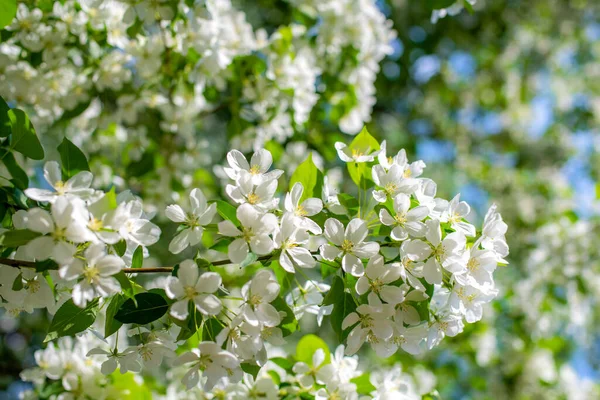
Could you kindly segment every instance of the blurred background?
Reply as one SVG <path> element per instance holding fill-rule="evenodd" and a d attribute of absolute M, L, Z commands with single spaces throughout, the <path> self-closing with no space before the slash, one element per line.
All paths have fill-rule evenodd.
<path fill-rule="evenodd" d="M 438 197 L 451 198 L 457 193 L 474 207 L 471 219 L 480 224 L 488 207 L 495 202 L 509 227 L 510 264 L 495 273 L 500 294 L 479 323 L 468 325 L 464 334 L 444 340 L 438 348 L 418 359 L 402 352 L 393 360 L 370 360 L 374 363 L 400 363 L 415 375 L 433 373 L 437 390 L 443 399 L 599 399 L 600 357 L 600 185 L 600 2 L 580 0 L 478 0 L 471 8 L 433 21 L 431 1 L 355 1 L 360 7 L 369 2 L 393 24 L 394 35 L 379 62 L 370 118 L 364 118 L 371 133 L 394 151 L 405 148 L 410 160 L 421 159 L 427 164 L 426 175 L 438 182 Z M 250 149 L 243 135 L 250 121 L 232 98 L 243 89 L 213 90 L 219 83 L 207 84 L 202 96 L 212 107 L 189 108 L 196 97 L 193 83 L 176 98 L 170 119 L 147 106 L 154 96 L 134 84 L 136 98 L 143 98 L 148 109 L 136 108 L 136 118 L 123 117 L 125 87 L 106 90 L 82 81 L 77 90 L 58 95 L 59 99 L 88 94 L 86 99 L 51 115 L 40 112 L 41 97 L 21 98 L 18 94 L 30 87 L 15 88 L 27 69 L 39 79 L 51 79 L 44 67 L 56 72 L 51 59 L 34 60 L 45 48 L 15 57 L 9 48 L 19 30 L 2 30 L 0 52 L 0 95 L 38 117 L 31 117 L 47 148 L 53 148 L 63 135 L 87 131 L 73 140 L 86 149 L 102 185 L 134 186 L 148 203 L 161 204 L 179 200 L 191 186 L 212 188 L 215 195 L 219 193 L 219 168 L 230 145 Z M 303 129 L 294 128 L 291 134 L 270 138 L 263 143 L 286 169 L 305 158 L 308 150 L 318 152 L 326 165 L 337 165 L 333 143 L 352 140 L 345 132 L 326 90 L 310 112 Z M 40 312 L 12 317 L 0 309 L 0 398 L 8 398 L 19 391 L 18 372 L 34 364 L 33 352 L 40 347 L 49 318 Z M 299 3 L 309 8 L 314 2 L 259 0 L 249 2 L 233 0 L 233 8 L 243 11 L 254 32 L 263 29 L 265 37 L 294 22 L 314 27 L 324 23 L 318 16 L 311 23 Z M 162 49 L 153 54 L 165 76 L 179 70 L 175 53 Z M 234 76 L 262 73 L 251 58 L 235 66 Z M 156 92 L 175 98 L 182 85 L 176 81 L 159 83 L 168 89 Z M 165 261 L 167 238 L 155 254 L 156 264 Z M 48 15 L 52 8 L 42 2 L 26 2 L 30 10 L 38 6 Z M 93 98 L 102 102 L 100 116 L 89 109 Z M 316 83 L 331 87 L 339 83 L 324 76 Z M 10 66 L 25 62 L 30 64 L 17 75 Z M 171 147 L 191 149 L 189 153 L 163 153 Z M 121 161 L 104 166 L 116 149 Z M 90 62 L 89 77 L 104 66 Z M 50 83 L 40 93 L 54 97 Z M 165 173 L 175 169 L 192 171 L 182 175 Z M 169 238 L 173 227 L 163 226 L 164 237 Z M 88 12 L 83 1 L 74 9 Z M 176 27 L 166 24 L 168 32 L 177 32 Z M 356 35 L 366 34 L 358 24 Z M 254 41 L 266 40 L 257 32 Z M 102 38 L 89 37 L 103 46 Z M 365 100 L 356 94 L 357 104 Z M 307 322 L 305 330 L 316 328 Z M 160 183 L 150 188 L 149 181 Z"/>

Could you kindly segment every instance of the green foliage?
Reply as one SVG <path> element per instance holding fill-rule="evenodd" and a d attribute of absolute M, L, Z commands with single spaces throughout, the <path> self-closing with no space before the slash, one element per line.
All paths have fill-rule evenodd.
<path fill-rule="evenodd" d="M 161 295 L 154 293 L 140 293 L 135 295 L 136 305 L 133 299 L 128 299 L 123 303 L 114 317 L 118 321 L 124 323 L 130 323 L 144 325 L 154 321 L 162 317 L 167 311 L 169 306 L 166 300 Z"/>
<path fill-rule="evenodd" d="M 349 162 L 347 165 L 348 171 L 353 182 L 362 189 L 366 189 L 373 186 L 371 175 L 371 167 L 366 163 L 357 163 Z M 361 131 L 354 139 L 349 146 L 349 149 L 353 152 L 357 152 L 361 154 L 367 154 L 380 149 L 379 143 L 368 131 L 365 126 Z"/>
<path fill-rule="evenodd" d="M 426 3 L 429 8 L 433 10 L 446 8 L 452 6 L 458 0 L 426 0 Z M 466 0 L 465 3 L 467 3 Z"/>
<path fill-rule="evenodd" d="M 239 226 L 241 224 L 237 218 L 236 213 L 236 208 L 230 204 L 225 201 L 221 200 L 217 200 L 215 203 L 217 204 L 217 212 L 223 219 L 231 221 L 235 226 Z"/>
<path fill-rule="evenodd" d="M 283 336 L 288 336 L 294 332 L 298 329 L 298 323 L 293 312 L 281 296 L 274 300 L 271 304 L 280 312 L 284 312 L 285 316 L 283 317 L 279 327 L 281 328 Z"/>
<path fill-rule="evenodd" d="M 330 319 L 331 326 L 338 336 L 339 341 L 341 342 L 345 341 L 350 331 L 350 326 L 348 329 L 342 330 L 341 326 L 343 321 L 346 316 L 355 311 L 357 306 L 353 297 L 351 293 L 344 292 L 343 295 L 339 296 L 333 304 L 334 305 Z"/>
<path fill-rule="evenodd" d="M 4 99 L 0 95 L 0 137 L 8 137 L 11 133 L 11 121 L 8 114 L 10 108 Z"/>
<path fill-rule="evenodd" d="M 104 337 L 106 338 L 110 336 L 116 332 L 123 324 L 123 323 L 119 321 L 114 318 L 116 314 L 126 300 L 126 298 L 120 294 L 116 294 L 111 300 L 107 308 L 105 320 L 105 326 Z"/>
<path fill-rule="evenodd" d="M 357 392 L 363 395 L 367 395 L 376 390 L 377 388 L 371 383 L 370 378 L 370 373 L 364 373 L 357 377 L 350 380 L 350 382 L 355 384 L 357 387 Z"/>
<path fill-rule="evenodd" d="M 4 164 L 8 171 L 12 177 L 11 181 L 14 185 L 16 187 L 24 191 L 29 185 L 29 180 L 26 173 L 18 164 L 15 159 L 14 155 L 7 149 L 0 149 L 0 158 Z"/>
<path fill-rule="evenodd" d="M 16 0 L 0 0 L 0 29 L 1 29 L 11 24 L 12 21 L 16 14 L 17 6 Z"/>
<path fill-rule="evenodd" d="M 62 168 L 63 177 L 67 179 L 75 175 L 81 171 L 90 171 L 89 165 L 86 157 L 80 149 L 65 137 L 57 149 L 60 155 Z"/>
<path fill-rule="evenodd" d="M 143 263 L 143 248 L 142 246 L 138 246 L 134 252 L 132 258 L 131 268 L 141 268 Z"/>
<path fill-rule="evenodd" d="M 22 110 L 16 109 L 12 109 L 7 112 L 11 125 L 10 148 L 22 154 L 31 159 L 40 160 L 44 158 L 44 151 L 36 134 L 35 130 L 28 117 Z"/>
<path fill-rule="evenodd" d="M 18 229 L 20 230 L 5 231 L 0 237 L 0 242 L 3 246 L 8 247 L 14 248 L 25 245 L 37 237 L 42 235 L 38 232 L 31 231 L 27 229 Z"/>
<path fill-rule="evenodd" d="M 326 364 L 330 362 L 330 352 L 328 347 L 326 343 L 319 337 L 313 334 L 309 334 L 302 337 L 299 341 L 296 347 L 296 359 L 309 365 L 316 367 L 313 363 L 312 359 L 313 355 L 318 349 L 322 349 L 325 355 L 325 359 L 324 363 Z"/>
<path fill-rule="evenodd" d="M 309 154 L 305 161 L 300 164 L 294 172 L 291 177 L 289 184 L 290 190 L 297 182 L 301 183 L 304 189 L 300 201 L 301 202 L 308 198 L 316 197 L 320 199 L 323 186 L 323 174 L 314 163 L 312 159 L 312 153 Z"/>
<path fill-rule="evenodd" d="M 74 304 L 72 299 L 68 299 L 57 311 L 53 318 L 44 341 L 47 342 L 65 336 L 72 336 L 85 330 L 91 326 L 95 320 L 98 307 L 98 300 L 96 299 L 88 303 L 85 308 L 80 308 Z"/>

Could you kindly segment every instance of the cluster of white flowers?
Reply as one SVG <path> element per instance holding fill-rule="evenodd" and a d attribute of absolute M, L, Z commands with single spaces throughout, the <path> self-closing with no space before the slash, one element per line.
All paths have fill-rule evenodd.
<path fill-rule="evenodd" d="M 158 242 L 161 231 L 143 212 L 142 203 L 129 192 L 122 192 L 118 196 L 111 192 L 107 193 L 89 188 L 94 177 L 87 171 L 82 171 L 64 182 L 59 164 L 52 161 L 45 164 L 44 171 L 45 179 L 53 190 L 30 188 L 24 192 L 30 199 L 49 204 L 46 208 L 38 207 L 17 211 L 11 220 L 15 229 L 29 231 L 31 240 L 19 247 L 14 254 L 15 259 L 34 262 L 51 259 L 58 264 L 58 269 L 37 272 L 30 269 L 21 270 L 1 265 L 3 284 L 0 288 L 0 293 L 5 300 L 1 306 L 15 314 L 23 311 L 31 313 L 34 308 L 48 308 L 52 312 L 71 295 L 75 304 L 84 308 L 88 302 L 98 297 L 107 298 L 122 290 L 120 284 L 113 276 L 132 263 L 133 252 L 139 247 L 144 248 Z M 117 244 L 122 244 L 122 250 L 118 256 L 116 249 Z M 50 280 L 46 280 L 45 273 L 49 274 Z"/>
<path fill-rule="evenodd" d="M 220 374 L 219 368 L 229 368 L 234 359 L 212 342 L 203 342 L 193 351 L 182 355 L 169 366 L 165 392 L 159 393 L 144 386 L 144 381 L 140 375 L 130 375 L 120 380 L 106 376 L 119 365 L 122 373 L 139 371 L 139 352 L 147 359 L 157 360 L 156 368 L 162 361 L 164 355 L 171 361 L 175 353 L 170 349 L 159 349 L 157 339 L 148 336 L 146 343 L 130 347 L 124 353 L 102 351 L 99 346 L 108 346 L 91 333 L 75 338 L 61 338 L 56 343 L 35 352 L 36 367 L 21 372 L 22 379 L 32 383 L 35 389 L 22 392 L 20 399 L 38 399 L 36 389 L 41 390 L 53 381 L 53 391 L 57 399 L 86 398 L 106 399 L 127 397 L 132 398 L 149 397 L 162 400 L 216 398 L 232 400 L 253 399 L 267 399 L 274 400 L 289 396 L 310 396 L 319 400 L 334 399 L 345 399 L 349 400 L 401 398 L 407 400 L 416 400 L 432 390 L 435 380 L 431 375 L 414 377 L 402 371 L 398 364 L 387 370 L 379 368 L 370 375 L 361 370 L 357 356 L 348 357 L 344 355 L 344 346 L 339 346 L 332 355 L 327 348 L 318 348 L 313 354 L 309 363 L 299 362 L 279 365 L 274 362 L 268 363 L 255 377 L 231 366 L 242 379 L 235 379 L 230 375 L 203 388 L 196 386 L 191 389 L 184 387 L 176 378 L 185 373 L 199 379 L 198 368 L 186 372 L 186 368 L 177 365 L 188 362 L 208 367 L 202 374 L 204 380 L 211 380 L 211 374 Z M 365 378 L 370 385 L 367 389 L 358 387 L 356 383 L 358 378 Z M 110 357 L 104 361 L 94 356 L 106 353 Z M 281 353 L 282 349 L 272 348 L 273 354 Z M 160 357 L 155 357 L 156 350 L 160 350 Z"/>
<path fill-rule="evenodd" d="M 515 302 L 525 314 L 528 326 L 537 338 L 568 334 L 584 343 L 594 339 L 597 318 L 592 318 L 595 314 L 596 299 L 600 296 L 600 279 L 598 275 L 600 268 L 600 251 L 597 245 L 599 228 L 597 221 L 585 220 L 573 221 L 566 216 L 542 226 L 531 239 L 532 250 L 525 263 L 527 275 L 515 285 Z"/>
<path fill-rule="evenodd" d="M 305 14 L 304 25 L 298 22 L 280 27 L 270 34 L 263 29 L 253 29 L 242 10 L 236 9 L 229 0 L 185 1 L 67 1 L 51 5 L 40 1 L 19 4 L 16 17 L 5 33 L 6 38 L 0 46 L 0 96 L 27 111 L 38 131 L 60 139 L 65 133 L 88 153 L 109 160 L 102 167 L 106 175 L 126 176 L 121 160 L 132 164 L 141 160 L 146 151 L 163 158 L 167 164 L 178 165 L 176 170 L 162 166 L 154 170 L 143 190 L 144 199 L 158 205 L 178 197 L 171 185 L 174 180 L 188 189 L 200 158 L 206 167 L 211 164 L 211 157 L 225 149 L 208 147 L 207 134 L 228 124 L 232 145 L 245 151 L 261 147 L 269 140 L 283 142 L 294 134 L 309 131 L 312 113 L 323 114 L 347 133 L 356 133 L 369 117 L 374 102 L 375 82 L 379 62 L 391 51 L 390 43 L 395 33 L 373 0 L 316 3 L 292 1 L 290 6 Z M 222 121 L 219 112 L 228 109 L 228 117 Z"/>
<path fill-rule="evenodd" d="M 309 314 L 316 315 L 319 325 L 328 315 L 348 356 L 354 354 L 367 341 L 380 356 L 388 357 L 401 349 L 415 355 L 438 344 L 446 335 L 455 336 L 463 330 L 464 322 L 472 323 L 482 319 L 482 306 L 497 296 L 492 273 L 509 253 L 505 238 L 507 227 L 494 206 L 486 214 L 481 234 L 466 220 L 471 208 L 457 196 L 450 201 L 436 197 L 436 183 L 421 176 L 426 165 L 421 161 L 409 162 L 403 150 L 388 158 L 385 141 L 381 145 L 364 130 L 349 146 L 337 142 L 337 152 L 358 184 L 360 202 L 347 194 L 331 195 L 323 175 L 309 157 L 298 167 L 288 183 L 289 192 L 284 195 L 277 191 L 284 171 L 271 168 L 272 154 L 261 148 L 249 160 L 238 150 L 229 151 L 224 172 L 230 180 L 224 191 L 235 205 L 220 200 L 210 203 L 199 188 L 190 191 L 189 208 L 174 204 L 167 207 L 166 215 L 179 226 L 168 248 L 174 255 L 201 246 L 212 248 L 169 268 L 143 267 L 143 258 L 149 254 L 147 247 L 158 241 L 161 230 L 142 211 L 142 203 L 128 192 L 118 194 L 90 189 L 92 174 L 84 170 L 65 180 L 58 162 L 46 162 L 45 176 L 52 190 L 29 188 L 24 193 L 40 206 L 17 211 L 12 215 L 13 229 L 3 233 L 5 242 L 12 251 L 2 267 L 1 306 L 15 312 L 46 308 L 55 314 L 48 339 L 81 332 L 90 327 L 98 311 L 105 309 L 105 335 L 108 339 L 124 324 L 131 327 L 127 334 L 138 337 L 136 346 L 92 349 L 86 354 L 103 360 L 100 371 L 105 374 L 157 368 L 165 357 L 172 358 L 191 337 L 198 336 L 197 347 L 180 355 L 173 363 L 188 370 L 182 378 L 187 388 L 211 389 L 224 381 L 238 383 L 248 368 L 261 368 L 269 363 L 268 347 L 285 345 L 286 337 L 298 329 L 298 319 Z M 316 352 L 311 366 L 300 363 L 293 366 L 300 387 L 314 389 L 319 398 L 353 398 L 356 384 L 336 377 L 324 364 L 324 355 Z M 238 265 L 247 280 L 235 285 L 218 266 Z M 172 272 L 165 280 L 137 281 L 135 272 Z M 84 308 L 81 318 L 92 314 L 85 324 L 71 321 L 72 307 Z M 217 214 L 223 219 L 215 225 Z M 315 274 L 318 265 L 322 274 Z"/>

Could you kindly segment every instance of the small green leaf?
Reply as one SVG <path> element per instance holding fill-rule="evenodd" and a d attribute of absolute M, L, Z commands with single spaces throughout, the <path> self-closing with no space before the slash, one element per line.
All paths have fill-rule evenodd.
<path fill-rule="evenodd" d="M 330 352 L 328 347 L 326 343 L 319 337 L 313 334 L 309 334 L 302 337 L 299 341 L 296 348 L 296 359 L 301 362 L 303 362 L 311 366 L 316 367 L 316 365 L 312 365 L 313 363 L 312 359 L 314 354 L 318 349 L 322 349 L 325 354 L 325 359 L 324 363 L 326 364 L 330 362 Z"/>
<path fill-rule="evenodd" d="M 380 149 L 380 146 L 378 142 L 368 131 L 365 126 L 350 144 L 349 148 L 352 152 L 356 152 L 362 154 L 369 154 Z M 371 175 L 371 167 L 366 163 L 362 163 L 348 162 L 347 165 L 348 171 L 355 184 L 361 188 L 366 189 L 373 186 Z"/>
<path fill-rule="evenodd" d="M 17 247 L 22 246 L 28 243 L 32 240 L 42 235 L 38 232 L 36 232 L 25 229 L 20 229 L 18 230 L 13 230 L 4 232 L 1 236 L 2 237 L 1 244 L 5 247 Z"/>
<path fill-rule="evenodd" d="M 370 373 L 363 373 L 363 374 L 350 380 L 350 382 L 356 384 L 358 394 L 367 395 L 376 390 L 376 387 L 371 383 L 370 378 Z"/>
<path fill-rule="evenodd" d="M 13 154 L 7 149 L 0 149 L 0 158 L 9 172 L 13 179 L 13 183 L 18 189 L 25 190 L 29 185 L 28 177 L 26 173 L 18 164 L 15 159 Z"/>
<path fill-rule="evenodd" d="M 12 133 L 10 139 L 10 148 L 21 153 L 30 159 L 41 160 L 44 158 L 44 151 L 36 134 L 35 130 L 28 117 L 21 109 L 12 109 L 8 111 L 8 115 L 11 121 L 11 129 Z"/>
<path fill-rule="evenodd" d="M 271 361 L 285 370 L 289 370 L 288 371 L 292 369 L 295 363 L 294 362 L 282 357 L 275 357 L 268 360 Z"/>
<path fill-rule="evenodd" d="M 279 326 L 282 331 L 283 337 L 288 336 L 294 332 L 298 329 L 298 323 L 293 312 L 285 301 L 282 297 L 278 297 L 270 304 L 278 310 L 276 311 L 284 312 L 285 314 Z"/>
<path fill-rule="evenodd" d="M 167 311 L 169 306 L 166 300 L 161 295 L 154 293 L 141 293 L 134 296 L 137 301 L 137 307 L 132 299 L 126 300 L 115 315 L 116 320 L 123 323 L 133 323 L 141 325 L 144 325 L 154 321 L 162 317 Z"/>
<path fill-rule="evenodd" d="M 41 261 L 36 261 L 35 264 L 36 268 L 36 272 L 43 272 L 51 270 L 57 270 L 59 269 L 59 265 L 53 260 L 49 259 Z"/>
<path fill-rule="evenodd" d="M 0 0 L 0 30 L 9 25 L 10 25 L 14 17 L 16 16 L 17 6 L 16 0 Z"/>
<path fill-rule="evenodd" d="M 140 293 L 145 290 L 142 287 L 131 281 L 123 271 L 121 271 L 116 274 L 112 276 L 120 283 L 122 294 L 127 298 L 132 300 L 136 305 L 138 303 L 135 297 L 136 293 Z"/>
<path fill-rule="evenodd" d="M 82 171 L 90 171 L 89 165 L 86 157 L 82 151 L 78 147 L 65 137 L 64 137 L 61 143 L 57 148 L 61 158 L 63 176 L 66 180 Z"/>
<path fill-rule="evenodd" d="M 131 268 L 140 268 L 142 267 L 143 259 L 143 248 L 142 246 L 138 246 L 134 252 L 132 258 Z"/>
<path fill-rule="evenodd" d="M 44 339 L 44 343 L 64 336 L 71 336 L 84 331 L 94 323 L 98 306 L 98 299 L 89 302 L 85 308 L 80 308 L 74 304 L 72 299 L 68 299 L 57 311 L 52 320 L 48 333 Z"/>
<path fill-rule="evenodd" d="M 106 338 L 110 336 L 116 332 L 123 324 L 123 323 L 115 319 L 114 317 L 122 305 L 126 301 L 125 297 L 117 293 L 111 300 L 111 301 L 107 308 L 105 320 L 105 332 L 104 337 Z"/>
<path fill-rule="evenodd" d="M 297 183 L 301 183 L 304 190 L 299 202 L 301 202 L 308 198 L 316 197 L 320 199 L 323 186 L 323 174 L 314 163 L 312 159 L 312 153 L 309 154 L 305 161 L 300 164 L 293 173 L 289 183 L 290 190 Z"/>
<path fill-rule="evenodd" d="M 256 378 L 261 368 L 261 367 L 255 364 L 245 363 L 241 363 L 240 366 L 243 371 L 251 375 L 255 378 Z"/>
<path fill-rule="evenodd" d="M 19 291 L 24 288 L 23 287 L 22 274 L 21 272 L 15 279 L 12 286 L 12 290 L 15 291 Z"/>
<path fill-rule="evenodd" d="M 257 256 L 255 253 L 251 252 L 249 252 L 245 259 L 239 264 L 239 268 L 241 269 L 257 261 Z"/>
<path fill-rule="evenodd" d="M 1 96 L 0 98 L 0 137 L 7 137 L 12 133 L 11 125 L 11 121 L 8 114 L 10 108 Z"/>
<path fill-rule="evenodd" d="M 343 297 L 344 291 L 344 282 L 342 278 L 338 276 L 334 276 L 331 287 L 327 294 L 323 300 L 323 305 L 328 305 L 335 304 L 339 299 Z"/>
<path fill-rule="evenodd" d="M 230 204 L 222 200 L 218 200 L 215 202 L 217 205 L 217 212 L 223 219 L 231 221 L 235 226 L 239 226 L 241 224 L 237 218 L 236 213 L 237 209 Z"/>
<path fill-rule="evenodd" d="M 352 296 L 350 293 L 344 292 L 343 294 L 334 305 L 330 318 L 330 322 L 333 329 L 338 335 L 339 342 L 344 342 L 350 331 L 350 327 L 345 330 L 341 330 L 342 323 L 346 316 L 355 311 L 356 305 Z"/>
<path fill-rule="evenodd" d="M 113 247 L 119 257 L 122 257 L 125 253 L 127 249 L 127 245 L 125 241 L 126 240 L 122 240 L 113 245 Z"/>

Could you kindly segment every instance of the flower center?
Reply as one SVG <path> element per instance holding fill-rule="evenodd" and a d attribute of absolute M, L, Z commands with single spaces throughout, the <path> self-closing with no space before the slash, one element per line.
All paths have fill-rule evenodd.
<path fill-rule="evenodd" d="M 252 165 L 249 171 L 252 175 L 256 175 L 260 173 L 260 166 L 258 165 Z"/>
<path fill-rule="evenodd" d="M 407 221 L 406 213 L 399 213 L 401 214 L 397 214 L 394 218 L 398 225 L 404 225 Z"/>
<path fill-rule="evenodd" d="M 56 241 L 61 241 L 65 239 L 66 233 L 66 228 L 64 228 L 56 227 L 54 231 L 51 235 Z"/>
<path fill-rule="evenodd" d="M 479 261 L 477 259 L 473 258 L 470 258 L 467 264 L 469 271 L 473 272 L 478 270 L 480 265 Z"/>
<path fill-rule="evenodd" d="M 253 205 L 259 202 L 260 199 L 258 195 L 254 193 L 250 193 L 247 197 L 247 202 L 252 205 Z"/>
<path fill-rule="evenodd" d="M 369 329 L 373 327 L 373 319 L 370 315 L 366 314 L 360 316 L 360 324 L 361 328 L 365 329 Z"/>
<path fill-rule="evenodd" d="M 41 286 L 39 282 L 37 280 L 33 279 L 31 280 L 27 280 L 25 285 L 24 286 L 27 291 L 31 294 L 34 294 L 38 292 Z"/>
<path fill-rule="evenodd" d="M 84 279 L 89 283 L 92 283 L 99 275 L 100 274 L 98 269 L 94 266 L 88 266 L 90 267 L 84 268 L 83 275 Z"/>
<path fill-rule="evenodd" d="M 100 231 L 103 227 L 103 222 L 100 220 L 94 217 L 93 216 L 91 220 L 88 224 L 88 228 L 93 231 Z"/>
<path fill-rule="evenodd" d="M 379 294 L 380 290 L 384 285 L 384 283 L 378 278 L 370 282 L 370 284 L 371 288 L 374 293 Z"/>
<path fill-rule="evenodd" d="M 352 149 L 352 156 L 355 160 L 364 154 L 361 150 L 357 149 Z"/>
<path fill-rule="evenodd" d="M 198 293 L 195 287 L 191 286 L 185 286 L 184 288 L 185 298 L 192 299 L 199 294 Z"/>
<path fill-rule="evenodd" d="M 56 191 L 59 195 L 63 195 L 65 192 L 65 186 L 64 182 L 60 181 L 57 181 L 54 185 L 54 187 Z"/>
<path fill-rule="evenodd" d="M 396 192 L 398 189 L 398 185 L 395 183 L 389 183 L 385 185 L 384 189 L 388 194 L 392 194 Z"/>
<path fill-rule="evenodd" d="M 142 346 L 140 349 L 140 355 L 144 361 L 148 361 L 152 359 L 153 353 L 153 349 L 147 346 Z"/>
<path fill-rule="evenodd" d="M 440 245 L 435 248 L 434 247 L 433 253 L 435 257 L 439 259 L 444 258 L 446 251 L 442 245 L 440 243 Z"/>
<path fill-rule="evenodd" d="M 346 239 L 343 242 L 341 247 L 344 252 L 348 253 L 352 252 L 354 245 L 350 240 Z"/>
<path fill-rule="evenodd" d="M 412 176 L 412 172 L 410 168 L 407 168 L 404 172 L 403 174 L 404 178 L 410 178 Z"/>
<path fill-rule="evenodd" d="M 252 228 L 243 228 L 242 235 L 243 239 L 247 242 L 251 242 L 250 241 L 254 235 L 253 232 Z"/>
<path fill-rule="evenodd" d="M 255 306 L 261 303 L 262 302 L 262 298 L 260 295 L 254 294 L 255 295 L 251 295 L 248 301 L 249 304 Z"/>
<path fill-rule="evenodd" d="M 305 209 L 302 205 L 298 205 L 295 211 L 295 215 L 298 216 L 302 217 L 307 215 L 307 211 Z"/>

